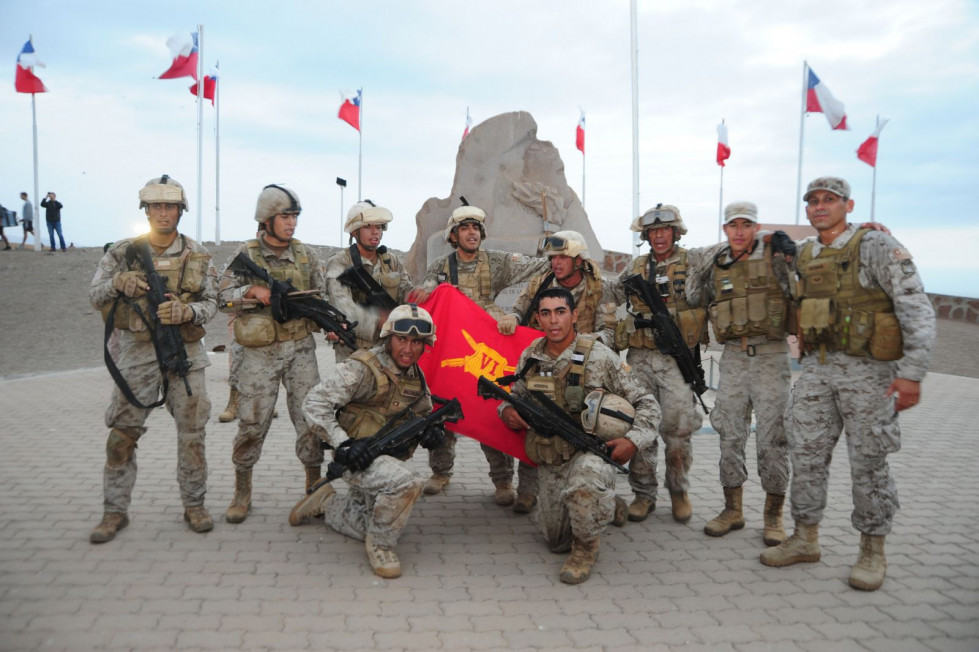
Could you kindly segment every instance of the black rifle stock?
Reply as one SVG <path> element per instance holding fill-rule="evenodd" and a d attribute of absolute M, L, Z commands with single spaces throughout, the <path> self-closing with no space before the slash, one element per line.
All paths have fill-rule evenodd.
<path fill-rule="evenodd" d="M 477 384 L 477 394 L 484 399 L 495 399 L 508 402 L 529 425 L 540 435 L 545 437 L 558 436 L 579 451 L 592 453 L 614 467 L 621 473 L 628 473 L 628 469 L 611 457 L 609 446 L 598 438 L 585 432 L 574 420 L 543 393 L 531 391 L 532 399 L 527 399 L 508 393 L 492 381 L 485 377 L 479 377 Z"/>
<path fill-rule="evenodd" d="M 684 379 L 692 388 L 705 413 L 709 413 L 701 395 L 708 389 L 699 357 L 699 347 L 695 348 L 696 358 L 687 345 L 681 333 L 661 296 L 652 290 L 648 282 L 639 273 L 625 278 L 622 282 L 626 291 L 639 297 L 652 311 L 649 320 L 638 318 L 634 320 L 636 328 L 652 328 L 655 342 L 660 351 L 674 358 Z"/>
<path fill-rule="evenodd" d="M 450 400 L 431 395 L 433 402 L 442 403 L 440 407 L 424 417 L 413 416 L 406 421 L 396 426 L 392 425 L 394 420 L 390 421 L 379 431 L 367 439 L 369 451 L 372 461 L 383 455 L 414 446 L 429 428 L 443 425 L 447 422 L 455 423 L 464 417 L 460 402 L 455 398 Z M 329 463 L 325 477 L 316 482 L 307 492 L 311 494 L 324 485 L 342 476 L 347 467 L 335 460 Z"/>
<path fill-rule="evenodd" d="M 349 321 L 344 314 L 327 301 L 311 296 L 288 296 L 292 292 L 296 292 L 295 287 L 287 281 L 278 281 L 271 277 L 267 270 L 259 266 L 244 252 L 239 252 L 229 267 L 236 273 L 251 275 L 267 283 L 271 291 L 271 306 L 273 318 L 278 322 L 283 323 L 292 319 L 307 318 L 326 331 L 334 333 L 345 345 L 354 350 L 358 348 L 353 330 L 357 323 Z"/>
<path fill-rule="evenodd" d="M 359 290 L 366 295 L 368 304 L 389 312 L 397 307 L 397 303 L 370 274 L 362 264 L 349 267 L 337 278 L 340 283 L 350 288 Z"/>

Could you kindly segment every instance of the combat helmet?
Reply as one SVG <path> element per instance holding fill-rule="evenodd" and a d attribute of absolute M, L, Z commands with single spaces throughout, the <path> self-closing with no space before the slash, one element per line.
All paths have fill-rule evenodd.
<path fill-rule="evenodd" d="M 621 437 L 631 430 L 634 418 L 636 413 L 634 407 L 624 398 L 601 389 L 596 389 L 588 394 L 584 400 L 584 406 L 581 413 L 581 421 L 584 429 L 587 433 L 596 435 L 604 441 Z"/>
<path fill-rule="evenodd" d="M 457 227 L 467 223 L 477 224 L 479 228 L 482 241 L 486 238 L 485 224 L 486 215 L 485 211 L 475 206 L 470 205 L 463 196 L 459 196 L 463 205 L 455 209 L 448 220 L 444 235 L 445 241 L 454 247 L 458 245 L 451 242 L 450 235 Z"/>
<path fill-rule="evenodd" d="M 393 217 L 392 213 L 386 208 L 376 206 L 371 200 L 367 199 L 356 203 L 349 209 L 344 228 L 345 232 L 351 235 L 359 229 L 365 226 L 372 225 L 380 225 L 382 230 L 386 231 L 388 223 L 392 221 Z"/>
<path fill-rule="evenodd" d="M 415 304 L 410 303 L 400 305 L 393 309 L 381 329 L 379 337 L 382 339 L 394 334 L 405 336 L 413 335 L 419 337 L 430 346 L 434 345 L 436 338 L 434 321 L 429 313 Z"/>
<path fill-rule="evenodd" d="M 139 208 L 142 209 L 153 203 L 178 204 L 183 211 L 189 212 L 189 207 L 184 190 L 181 184 L 164 173 L 163 176 L 149 180 L 139 192 Z"/>
<path fill-rule="evenodd" d="M 254 220 L 260 223 L 264 223 L 278 214 L 293 214 L 298 215 L 302 210 L 297 193 L 292 190 L 276 184 L 270 184 L 264 187 L 258 198 Z"/>
<path fill-rule="evenodd" d="M 564 230 L 542 238 L 539 248 L 548 258 L 558 255 L 565 255 L 573 258 L 580 256 L 586 259 L 590 257 L 587 243 L 582 235 L 576 231 L 568 230 Z"/>
<path fill-rule="evenodd" d="M 647 240 L 647 231 L 650 227 L 661 226 L 673 226 L 675 235 L 673 240 L 677 240 L 688 231 L 683 221 L 678 208 L 671 205 L 658 204 L 641 215 L 634 219 L 630 227 L 632 231 L 640 233 L 640 240 Z"/>

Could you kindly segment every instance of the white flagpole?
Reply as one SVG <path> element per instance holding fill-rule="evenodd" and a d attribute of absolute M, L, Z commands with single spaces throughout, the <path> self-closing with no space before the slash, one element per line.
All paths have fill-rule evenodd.
<path fill-rule="evenodd" d="M 39 187 L 38 164 L 38 148 L 35 93 L 31 93 L 32 122 L 33 144 L 33 167 L 34 189 L 34 198 L 33 202 L 34 208 L 34 247 L 36 252 L 43 252 L 39 216 Z M 29 41 L 33 47 L 32 35 L 29 35 Z M 52 241 L 52 250 L 54 249 Z"/>
<path fill-rule="evenodd" d="M 360 100 L 359 115 L 358 144 L 358 203 L 362 198 L 361 190 L 362 186 L 362 137 L 364 122 L 364 111 L 363 88 L 361 88 L 359 92 Z"/>
<path fill-rule="evenodd" d="M 873 168 L 871 204 L 870 220 L 872 223 L 875 219 L 875 201 L 876 187 L 877 165 L 877 160 L 875 160 Z M 876 116 L 875 127 L 875 134 L 877 129 L 880 125 L 880 119 L 879 114 Z M 879 133 L 878 135 L 878 147 L 879 145 Z"/>
<path fill-rule="evenodd" d="M 722 241 L 723 204 L 723 180 L 724 166 L 720 166 L 720 183 L 719 200 L 718 223 L 718 242 Z"/>
<path fill-rule="evenodd" d="M 585 209 L 585 200 L 586 178 L 586 156 L 585 151 L 582 151 L 582 208 Z M 581 114 L 584 119 L 584 112 L 582 109 Z M 585 135 L 587 141 L 587 131 Z M 587 142 L 586 143 L 586 149 L 587 147 Z"/>
<path fill-rule="evenodd" d="M 800 222 L 801 197 L 802 195 L 801 187 L 803 154 L 804 130 L 804 122 L 806 114 L 807 102 L 808 76 L 808 66 L 807 61 L 804 61 L 803 69 L 802 90 L 802 102 L 800 114 L 799 145 L 796 198 L 795 211 L 795 223 L 797 226 Z"/>
<path fill-rule="evenodd" d="M 220 91 L 221 76 L 219 70 L 219 62 L 216 62 L 215 69 L 217 76 L 215 83 L 214 102 L 215 100 L 215 246 L 220 246 L 221 242 L 220 227 L 220 141 L 219 121 L 220 101 L 219 97 Z"/>
<path fill-rule="evenodd" d="M 638 50 L 637 27 L 637 0 L 630 0 L 631 46 L 631 76 L 632 98 L 632 132 L 633 162 L 633 200 L 631 220 L 640 215 L 639 178 L 639 134 L 638 111 Z M 637 232 L 633 236 L 633 245 L 634 255 L 638 255 L 641 241 Z"/>
<path fill-rule="evenodd" d="M 202 225 L 203 197 L 202 193 L 203 175 L 202 161 L 203 141 L 202 123 L 203 119 L 203 89 L 204 85 L 203 74 L 203 26 L 198 24 L 198 51 L 197 74 L 198 89 L 197 96 L 198 119 L 197 126 L 197 214 L 196 237 L 197 242 L 202 242 Z"/>

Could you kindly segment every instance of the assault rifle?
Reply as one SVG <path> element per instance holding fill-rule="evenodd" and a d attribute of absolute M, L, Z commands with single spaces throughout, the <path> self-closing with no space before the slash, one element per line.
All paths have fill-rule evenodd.
<path fill-rule="evenodd" d="M 443 405 L 424 417 L 413 416 L 399 425 L 393 425 L 401 415 L 396 415 L 377 433 L 366 439 L 372 461 L 383 455 L 395 454 L 416 444 L 429 428 L 440 427 L 447 422 L 455 423 L 464 417 L 460 402 L 457 398 L 447 399 L 432 395 L 432 401 Z M 306 493 L 311 494 L 324 485 L 342 476 L 347 466 L 335 460 L 328 464 L 326 475 L 312 486 Z M 325 442 L 321 444 L 323 448 L 330 448 Z"/>
<path fill-rule="evenodd" d="M 297 292 L 296 288 L 288 281 L 278 281 L 271 277 L 268 271 L 255 263 L 243 250 L 235 258 L 228 267 L 235 273 L 241 275 L 251 275 L 265 282 L 271 290 L 271 308 L 273 318 L 280 323 L 294 319 L 307 318 L 326 331 L 334 333 L 345 345 L 354 350 L 358 348 L 353 330 L 358 322 L 350 322 L 344 314 L 328 302 L 322 299 Z"/>
<path fill-rule="evenodd" d="M 337 278 L 340 283 L 352 289 L 360 291 L 366 295 L 368 304 L 381 310 L 391 312 L 398 304 L 371 275 L 364 266 L 364 264 L 350 266 Z"/>
<path fill-rule="evenodd" d="M 530 390 L 531 398 L 527 399 L 508 393 L 494 382 L 485 377 L 479 377 L 477 384 L 477 394 L 484 399 L 495 399 L 507 402 L 514 407 L 520 416 L 540 435 L 546 437 L 558 436 L 579 451 L 594 454 L 614 467 L 621 473 L 628 473 L 627 469 L 611 457 L 609 446 L 599 438 L 584 431 L 581 426 L 542 392 Z"/>
<path fill-rule="evenodd" d="M 625 278 L 622 282 L 627 293 L 638 296 L 652 311 L 649 319 L 635 318 L 635 328 L 651 328 L 655 343 L 660 351 L 674 358 L 685 382 L 691 386 L 705 413 L 709 413 L 701 395 L 708 390 L 701 365 L 699 345 L 693 354 L 688 346 L 660 294 L 652 290 L 649 284 L 638 273 Z"/>

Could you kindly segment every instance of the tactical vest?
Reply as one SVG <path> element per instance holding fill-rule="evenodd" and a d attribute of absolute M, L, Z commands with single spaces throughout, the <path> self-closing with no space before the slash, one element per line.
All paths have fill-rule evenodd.
<path fill-rule="evenodd" d="M 203 289 L 211 256 L 203 253 L 194 253 L 187 236 L 179 235 L 182 240 L 183 248 L 178 256 L 158 256 L 150 245 L 155 271 L 165 279 L 167 291 L 177 295 L 183 303 L 190 303 L 200 299 L 200 293 Z M 137 299 L 119 301 L 114 316 L 114 328 L 131 331 L 137 341 L 150 341 L 151 337 L 146 325 L 137 312 L 131 307 L 131 303 L 135 303 L 145 316 L 149 317 L 149 302 L 145 295 Z M 189 322 L 180 325 L 181 338 L 186 342 L 194 342 L 203 338 L 205 332 L 202 326 Z M 104 322 L 107 318 L 114 303 L 110 303 L 100 309 Z M 144 271 L 136 259 L 129 266 L 127 271 Z M 133 240 L 132 245 L 141 246 L 147 243 L 147 238 L 143 236 Z"/>
<path fill-rule="evenodd" d="M 271 307 L 260 305 L 239 314 L 234 321 L 234 334 L 236 342 L 247 347 L 258 347 L 267 346 L 275 342 L 299 341 L 319 328 L 309 319 L 294 319 L 281 324 L 273 318 Z M 285 266 L 270 267 L 265 260 L 259 240 L 253 239 L 245 242 L 248 257 L 258 266 L 268 271 L 271 277 L 277 281 L 288 281 L 299 291 L 312 289 L 310 263 L 305 249 L 298 239 L 292 239 L 290 246 L 293 258 L 289 265 Z M 268 287 L 266 281 L 255 278 L 252 284 L 261 287 Z"/>
<path fill-rule="evenodd" d="M 597 263 L 591 260 L 586 260 L 583 264 L 582 272 L 584 285 L 584 290 L 580 298 L 576 299 L 576 308 L 579 312 L 577 324 L 578 333 L 593 333 L 599 330 L 603 325 L 614 326 L 614 314 L 606 313 L 605 319 L 607 324 L 597 325 L 596 320 L 603 293 L 601 274 L 598 270 Z M 531 313 L 527 326 L 542 331 L 536 313 L 535 300 L 539 291 L 553 287 L 563 287 L 555 279 L 553 272 L 549 272 L 533 278 L 528 285 L 527 291 L 533 299 L 528 309 Z"/>
<path fill-rule="evenodd" d="M 731 251 L 727 248 L 715 257 L 713 269 L 714 302 L 709 306 L 709 316 L 718 342 L 754 336 L 765 336 L 770 340 L 784 340 L 787 334 L 788 302 L 772 270 L 772 253 L 770 245 L 765 245 L 763 258 L 752 260 L 740 260 L 725 268 L 718 262 L 724 253 Z"/>
<path fill-rule="evenodd" d="M 428 410 L 416 408 L 421 399 L 428 391 L 420 371 L 416 366 L 416 377 L 410 379 L 398 375 L 383 365 L 375 353 L 367 349 L 359 349 L 348 357 L 365 365 L 373 374 L 376 385 L 376 391 L 370 399 L 357 403 L 351 403 L 341 408 L 338 414 L 338 423 L 351 439 L 358 439 L 372 436 L 388 423 L 390 419 L 412 404 L 417 406 L 405 414 L 393 425 L 399 425 L 407 420 L 411 416 L 424 416 Z M 398 455 L 399 459 L 405 460 L 411 457 L 415 447 L 405 450 L 403 455 Z"/>
<path fill-rule="evenodd" d="M 467 273 L 460 276 L 458 272 L 458 259 L 455 251 L 447 255 L 437 275 L 437 283 L 449 283 L 457 288 L 471 299 L 481 305 L 492 303 L 494 298 L 489 254 L 481 249 L 477 251 L 476 268 L 474 273 Z"/>
<path fill-rule="evenodd" d="M 563 410 L 577 420 L 584 408 L 585 387 L 583 387 L 584 373 L 594 342 L 594 336 L 579 335 L 569 363 L 561 370 L 550 375 L 533 374 L 525 376 L 526 389 L 540 391 L 549 397 Z M 525 443 L 525 450 L 529 458 L 536 464 L 562 464 L 580 452 L 560 437 L 542 437 L 532 429 L 527 432 Z M 539 365 L 534 362 L 523 374 L 537 371 Z"/>
<path fill-rule="evenodd" d="M 827 351 L 842 351 L 851 356 L 862 357 L 868 356 L 881 361 L 898 360 L 903 354 L 903 339 L 891 298 L 881 288 L 865 289 L 859 283 L 859 244 L 869 229 L 859 229 L 842 249 L 823 247 L 818 256 L 813 256 L 814 242 L 806 243 L 801 249 L 797 262 L 800 277 L 798 286 L 799 308 L 799 325 L 804 353 L 819 350 L 821 364 Z"/>
<path fill-rule="evenodd" d="M 690 307 L 686 300 L 684 291 L 687 275 L 687 249 L 677 248 L 678 262 L 667 265 L 665 276 L 657 276 L 655 257 L 651 254 L 641 255 L 633 261 L 631 274 L 641 274 L 650 283 L 652 291 L 659 292 L 678 327 L 688 347 L 693 348 L 708 341 L 706 309 Z M 628 348 L 657 349 L 652 330 L 644 327 L 628 334 Z M 644 318 L 649 318 L 652 310 L 638 297 L 631 295 L 627 298 L 631 312 Z M 623 321 L 617 330 L 621 329 L 627 324 Z M 616 340 L 624 339 L 617 334 Z"/>
<path fill-rule="evenodd" d="M 394 263 L 391 254 L 387 253 L 387 248 L 383 246 L 377 249 L 377 261 L 374 265 L 371 274 L 378 282 L 395 303 L 400 303 L 399 293 L 398 293 L 401 277 L 400 273 L 394 269 Z M 364 263 L 357 244 L 353 242 L 348 249 L 352 265 L 356 267 L 362 266 Z M 367 295 L 361 290 L 357 288 L 350 288 L 353 300 L 360 305 L 368 305 Z"/>

